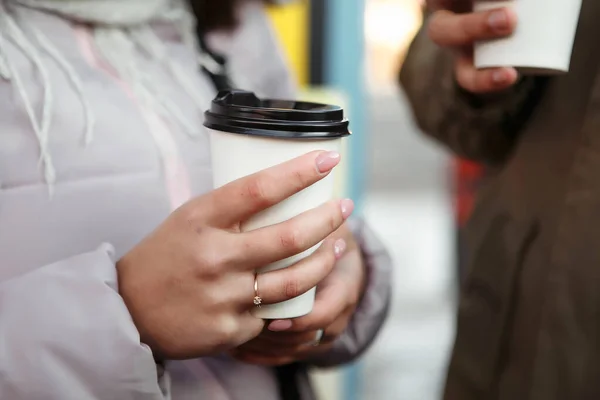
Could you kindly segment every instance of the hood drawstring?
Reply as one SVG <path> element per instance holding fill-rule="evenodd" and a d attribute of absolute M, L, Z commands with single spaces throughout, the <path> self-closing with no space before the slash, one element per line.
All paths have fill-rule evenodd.
<path fill-rule="evenodd" d="M 53 100 L 50 82 L 49 74 L 39 55 L 9 14 L 0 10 L 1 15 L 0 28 L 0 58 L 2 58 L 2 64 L 6 69 L 3 74 L 3 78 L 13 82 L 27 114 L 39 144 L 40 150 L 40 161 L 44 169 L 44 178 L 49 188 L 50 195 L 52 195 L 56 178 L 56 174 L 48 147 L 48 136 L 51 125 Z M 17 68 L 13 64 L 8 54 L 7 40 L 12 42 L 33 65 L 38 71 L 42 79 L 43 94 L 42 116 L 38 120 L 31 100 Z"/>
<path fill-rule="evenodd" d="M 85 92 L 82 80 L 70 63 L 52 43 L 44 33 L 32 26 L 27 26 L 31 41 L 3 6 L 0 0 L 0 78 L 12 82 L 22 102 L 39 145 L 40 153 L 40 162 L 43 168 L 43 176 L 52 197 L 56 180 L 56 174 L 49 146 L 49 139 L 55 102 L 52 83 L 48 69 L 41 55 L 40 50 L 48 56 L 64 73 L 80 100 L 85 118 L 85 124 L 83 134 L 83 145 L 88 145 L 93 141 L 96 117 Z M 201 111 L 207 108 L 206 98 L 197 90 L 198 86 L 188 72 L 169 58 L 162 41 L 147 23 L 130 27 L 112 26 L 104 25 L 93 28 L 95 44 L 103 58 L 115 69 L 119 77 L 131 85 L 135 95 L 143 104 L 179 126 L 189 137 L 197 137 L 200 133 L 197 123 L 186 118 L 182 111 L 164 90 L 159 80 L 145 72 L 139 65 L 137 49 L 141 49 L 150 58 L 163 64 L 167 72 Z M 35 107 L 19 72 L 11 59 L 9 44 L 18 50 L 34 67 L 41 78 L 43 95 L 41 116 L 36 115 Z M 193 24 L 191 14 L 183 7 L 176 7 L 166 14 L 165 19 L 171 21 L 180 20 L 180 32 L 186 44 L 197 46 L 191 32 L 184 31 Z M 154 138 L 159 148 L 161 143 Z"/>

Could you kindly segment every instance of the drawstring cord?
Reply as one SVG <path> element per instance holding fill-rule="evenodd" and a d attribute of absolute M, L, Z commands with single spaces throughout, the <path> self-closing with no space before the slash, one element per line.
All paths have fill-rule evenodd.
<path fill-rule="evenodd" d="M 56 173 L 48 147 L 48 135 L 51 124 L 51 109 L 53 101 L 48 72 L 37 53 L 22 33 L 18 26 L 6 12 L 2 12 L 2 17 L 0 29 L 4 34 L 0 36 L 0 58 L 2 58 L 2 64 L 6 69 L 2 75 L 6 79 L 14 83 L 16 90 L 20 97 L 39 144 L 40 150 L 40 161 L 43 165 L 45 182 L 47 183 L 50 196 L 52 196 L 56 177 Z M 41 75 L 44 94 L 41 122 L 37 117 L 29 95 L 18 71 L 14 66 L 8 55 L 7 42 L 6 38 L 21 50 L 22 54 L 30 60 Z"/>
<path fill-rule="evenodd" d="M 34 40 L 30 40 L 2 5 L 0 0 L 0 78 L 13 83 L 17 93 L 21 100 L 39 145 L 40 155 L 40 163 L 43 168 L 44 181 L 48 185 L 49 195 L 53 195 L 56 178 L 56 173 L 49 147 L 49 139 L 55 102 L 52 83 L 48 69 L 34 43 L 63 71 L 81 102 L 85 118 L 84 137 L 84 144 L 88 145 L 93 141 L 96 118 L 90 103 L 85 93 L 83 82 L 70 63 L 41 31 L 32 26 L 27 28 Z M 206 100 L 195 88 L 199 87 L 182 67 L 170 60 L 162 42 L 146 23 L 134 28 L 108 27 L 94 27 L 94 41 L 103 58 L 112 66 L 121 78 L 132 86 L 134 93 L 145 105 L 176 124 L 190 137 L 197 137 L 200 133 L 196 124 L 186 118 L 181 110 L 164 91 L 159 80 L 140 69 L 136 47 L 140 48 L 151 58 L 160 62 L 165 66 L 168 73 L 201 111 L 207 107 Z M 43 93 L 43 99 L 41 116 L 37 117 L 34 105 L 18 70 L 10 59 L 9 42 L 17 48 L 26 59 L 30 61 L 41 78 Z M 167 13 L 165 18 L 170 21 L 179 21 L 180 30 L 185 44 L 197 46 L 192 31 L 187 32 L 187 28 L 193 24 L 193 20 L 186 8 L 179 8 Z M 154 139 L 158 147 L 163 145 L 160 140 Z"/>
<path fill-rule="evenodd" d="M 57 64 L 61 67 L 70 81 L 78 96 L 82 104 L 85 116 L 85 144 L 88 145 L 91 143 L 96 122 L 95 117 L 92 111 L 90 103 L 85 95 L 82 82 L 72 66 L 48 39 L 38 29 L 32 29 L 36 39 L 44 51 L 55 60 Z"/>

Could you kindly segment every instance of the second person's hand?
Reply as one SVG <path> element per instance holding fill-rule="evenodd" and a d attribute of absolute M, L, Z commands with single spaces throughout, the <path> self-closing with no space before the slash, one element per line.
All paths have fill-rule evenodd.
<path fill-rule="evenodd" d="M 476 69 L 473 63 L 473 46 L 476 41 L 499 38 L 509 36 L 515 29 L 517 22 L 517 16 L 511 9 L 503 8 L 481 12 L 470 12 L 472 2 L 461 0 L 429 0 L 428 4 L 434 11 L 429 21 L 428 30 L 429 37 L 438 45 L 450 49 L 455 52 L 455 77 L 458 84 L 465 90 L 475 94 L 493 93 L 506 89 L 515 84 L 518 78 L 517 71 L 513 68 L 493 68 L 481 70 Z"/>

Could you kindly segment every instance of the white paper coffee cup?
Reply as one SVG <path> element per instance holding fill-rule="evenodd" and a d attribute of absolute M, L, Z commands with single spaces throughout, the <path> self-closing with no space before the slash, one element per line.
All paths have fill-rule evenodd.
<path fill-rule="evenodd" d="M 214 187 L 217 188 L 238 179 L 290 160 L 316 150 L 340 152 L 342 139 L 348 135 L 348 123 L 341 108 L 313 103 L 278 100 L 260 100 L 253 93 L 238 91 L 226 91 L 219 94 L 206 114 L 205 125 L 208 129 L 211 144 Z M 283 222 L 332 200 L 334 193 L 334 173 L 322 180 L 280 203 L 256 215 L 242 225 L 242 231 L 249 231 Z M 284 319 L 295 318 L 309 314 L 313 310 L 316 288 L 298 297 L 278 304 L 263 305 L 252 310 L 255 317 L 266 319 Z M 311 255 L 319 246 L 316 246 L 302 253 L 266 266 L 257 272 L 262 273 L 288 267 Z"/>
<path fill-rule="evenodd" d="M 478 42 L 475 46 L 474 63 L 477 68 L 504 67 L 515 67 L 521 74 L 539 74 L 544 75 L 565 73 L 569 71 L 571 56 L 580 14 L 582 0 L 510 0 L 506 1 L 488 0 L 474 0 L 474 11 L 482 11 L 506 7 L 513 9 L 518 17 L 518 21 L 515 32 L 509 37 Z"/>

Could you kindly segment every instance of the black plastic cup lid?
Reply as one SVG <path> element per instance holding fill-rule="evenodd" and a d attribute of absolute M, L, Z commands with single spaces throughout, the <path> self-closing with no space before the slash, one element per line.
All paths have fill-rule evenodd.
<path fill-rule="evenodd" d="M 252 92 L 236 90 L 228 90 L 220 92 L 212 102 L 211 109 L 205 113 L 205 119 L 204 126 L 211 129 L 230 133 L 289 139 L 334 139 L 350 135 L 348 120 L 344 116 L 344 110 L 338 106 L 286 100 L 260 99 Z"/>

